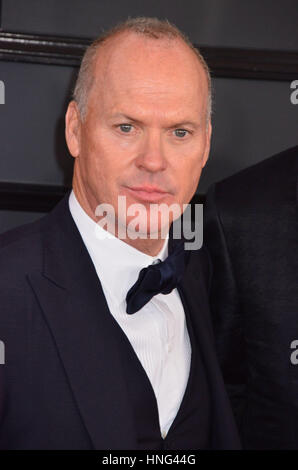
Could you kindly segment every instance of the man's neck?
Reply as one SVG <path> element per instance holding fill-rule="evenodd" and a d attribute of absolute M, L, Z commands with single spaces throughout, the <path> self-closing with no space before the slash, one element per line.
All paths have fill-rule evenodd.
<path fill-rule="evenodd" d="M 121 240 L 123 241 L 134 248 L 150 256 L 155 256 L 160 252 L 163 247 L 165 242 L 165 238 L 151 239 L 150 238 L 144 239 L 134 239 L 127 238 Z"/>

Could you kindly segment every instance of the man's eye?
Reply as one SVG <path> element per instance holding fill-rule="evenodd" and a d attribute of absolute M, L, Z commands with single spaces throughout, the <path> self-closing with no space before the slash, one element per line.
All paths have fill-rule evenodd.
<path fill-rule="evenodd" d="M 131 131 L 132 127 L 132 125 L 130 124 L 122 124 L 119 126 L 122 132 L 129 133 Z"/>
<path fill-rule="evenodd" d="M 185 137 L 188 133 L 188 131 L 184 129 L 176 129 L 174 132 L 176 136 L 177 137 L 181 138 Z"/>

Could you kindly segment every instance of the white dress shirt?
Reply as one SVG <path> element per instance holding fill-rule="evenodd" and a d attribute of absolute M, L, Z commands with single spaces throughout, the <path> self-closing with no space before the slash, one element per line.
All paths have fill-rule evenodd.
<path fill-rule="evenodd" d="M 83 209 L 75 196 L 74 191 L 70 191 L 69 204 L 70 211 L 97 272 L 110 312 L 118 323 L 130 342 L 150 381 L 157 401 L 161 434 L 165 437 L 179 409 L 187 385 L 190 367 L 191 349 L 182 303 L 177 288 L 167 295 L 159 294 L 152 298 L 147 304 L 131 316 L 126 313 L 126 295 L 131 286 L 135 283 L 142 268 L 147 266 L 157 259 L 163 260 L 167 257 L 168 239 L 166 239 L 163 247 L 157 255 L 152 257 L 136 249 L 108 232 L 93 220 Z"/>

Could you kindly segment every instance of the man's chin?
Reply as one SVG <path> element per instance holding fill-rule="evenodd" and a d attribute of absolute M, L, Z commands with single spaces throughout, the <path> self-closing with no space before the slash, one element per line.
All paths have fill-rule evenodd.
<path fill-rule="evenodd" d="M 156 223 L 150 222 L 150 218 L 146 219 L 142 219 L 138 221 L 136 219 L 128 217 L 125 225 L 125 221 L 118 219 L 118 227 L 117 236 L 120 238 L 128 238 L 133 240 L 140 239 L 150 239 L 154 240 L 161 239 L 166 239 L 168 236 L 170 225 L 166 224 Z"/>

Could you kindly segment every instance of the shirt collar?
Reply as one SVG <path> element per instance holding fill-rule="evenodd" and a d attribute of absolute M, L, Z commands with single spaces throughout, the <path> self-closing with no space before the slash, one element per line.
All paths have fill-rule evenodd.
<path fill-rule="evenodd" d="M 168 238 L 166 238 L 163 246 L 159 253 L 153 257 L 140 251 L 121 240 L 105 230 L 88 215 L 81 206 L 72 190 L 69 197 L 69 209 L 83 240 L 94 265 L 101 282 L 106 290 L 108 290 L 114 301 L 120 303 L 124 301 L 127 293 L 130 288 L 136 281 L 141 269 L 151 264 L 158 259 L 163 260 L 167 257 L 168 251 Z"/>

